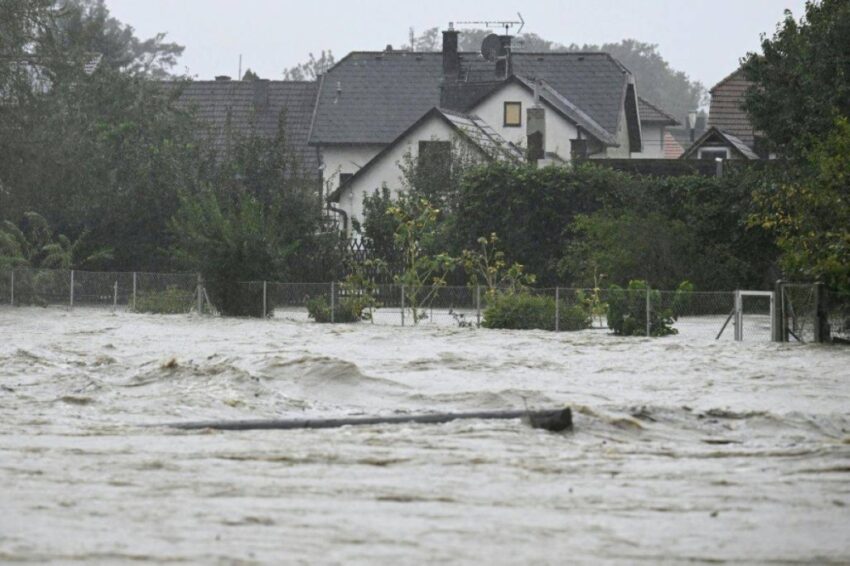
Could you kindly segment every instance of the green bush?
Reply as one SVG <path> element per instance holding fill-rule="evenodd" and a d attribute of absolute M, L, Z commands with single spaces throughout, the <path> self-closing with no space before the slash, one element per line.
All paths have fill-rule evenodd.
<path fill-rule="evenodd" d="M 135 303 L 135 312 L 157 314 L 182 314 L 187 313 L 191 310 L 193 303 L 193 293 L 182 290 L 174 286 L 170 286 L 164 291 L 138 293 Z"/>
<path fill-rule="evenodd" d="M 555 330 L 556 302 L 553 297 L 532 295 L 526 292 L 502 294 L 490 299 L 484 313 L 482 327 L 493 329 L 530 329 Z M 563 331 L 573 331 L 589 328 L 591 324 L 590 312 L 582 305 L 569 305 L 564 301 L 560 301 L 560 306 L 558 314 L 559 322 L 559 329 Z"/>
<path fill-rule="evenodd" d="M 307 301 L 307 308 L 309 317 L 320 323 L 352 323 L 370 319 L 369 314 L 365 311 L 363 301 L 358 298 L 343 298 L 338 301 L 333 310 L 333 322 L 331 319 L 331 308 L 326 297 L 318 297 Z"/>
<path fill-rule="evenodd" d="M 630 282 L 628 288 L 624 289 L 616 285 L 611 286 L 609 290 L 607 322 L 609 327 L 616 335 L 627 336 L 646 336 L 647 316 L 646 308 L 647 294 L 647 285 L 645 281 L 635 280 Z M 679 333 L 676 329 L 672 327 L 676 317 L 671 309 L 656 307 L 661 304 L 660 291 L 650 291 L 650 305 L 654 305 L 650 313 L 650 335 L 657 337 Z"/>

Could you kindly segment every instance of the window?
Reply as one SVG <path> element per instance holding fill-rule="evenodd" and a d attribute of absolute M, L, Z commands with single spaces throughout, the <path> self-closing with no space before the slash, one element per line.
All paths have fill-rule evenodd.
<path fill-rule="evenodd" d="M 701 148 L 698 153 L 698 158 L 704 160 L 710 160 L 712 161 L 719 158 L 724 160 L 729 158 L 729 152 L 728 148 Z"/>
<path fill-rule="evenodd" d="M 354 174 L 350 173 L 340 173 L 339 176 L 339 186 L 343 186 L 350 178 L 352 178 Z"/>
<path fill-rule="evenodd" d="M 522 106 L 521 102 L 504 102 L 504 127 L 521 127 L 522 123 Z"/>

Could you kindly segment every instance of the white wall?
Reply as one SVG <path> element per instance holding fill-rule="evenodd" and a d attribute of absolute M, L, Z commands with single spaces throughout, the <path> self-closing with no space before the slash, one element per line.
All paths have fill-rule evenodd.
<path fill-rule="evenodd" d="M 364 196 L 371 194 L 385 185 L 390 189 L 393 195 L 397 195 L 402 187 L 402 173 L 399 166 L 408 150 L 414 159 L 418 156 L 418 142 L 430 140 L 452 141 L 455 137 L 455 131 L 441 119 L 435 116 L 411 132 L 375 163 L 359 178 L 355 180 L 340 196 L 338 206 L 349 215 L 349 228 L 353 219 L 362 222 L 363 218 L 362 204 Z"/>
<path fill-rule="evenodd" d="M 386 146 L 380 145 L 349 145 L 347 146 L 321 146 L 322 160 L 325 166 L 323 174 L 326 190 L 326 195 L 339 187 L 339 174 L 344 173 L 355 173 L 378 154 Z"/>
<path fill-rule="evenodd" d="M 534 105 L 534 96 L 527 89 L 517 84 L 509 84 L 471 110 L 470 114 L 477 115 L 505 139 L 523 148 L 527 147 L 527 109 Z M 558 154 L 564 161 L 569 161 L 571 157 L 571 147 L 570 140 L 577 138 L 577 129 L 545 103 L 541 102 L 545 110 L 546 126 L 545 151 Z M 522 121 L 520 127 L 504 127 L 504 102 L 522 102 Z"/>
<path fill-rule="evenodd" d="M 603 154 L 597 155 L 591 157 L 626 158 L 630 158 L 629 145 L 629 138 L 625 108 L 623 107 L 620 112 L 619 123 L 616 138 L 619 145 L 618 147 L 608 147 Z"/>
<path fill-rule="evenodd" d="M 638 153 L 632 153 L 630 157 L 638 159 L 659 158 L 664 158 L 663 143 L 664 132 L 666 128 L 664 126 L 643 124 L 642 127 L 642 151 Z"/>

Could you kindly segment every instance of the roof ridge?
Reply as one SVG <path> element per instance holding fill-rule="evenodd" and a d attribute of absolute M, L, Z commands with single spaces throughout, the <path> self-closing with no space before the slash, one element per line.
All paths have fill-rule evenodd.
<path fill-rule="evenodd" d="M 190 79 L 183 81 L 187 84 L 220 84 L 224 85 L 243 84 L 247 85 L 259 81 L 253 80 L 249 80 L 245 81 L 241 80 L 226 80 L 204 79 L 199 80 Z M 318 80 L 306 81 L 298 81 L 269 79 L 260 79 L 260 81 L 276 84 L 292 84 L 303 85 L 316 84 Z M 161 80 L 160 83 L 178 83 L 181 81 L 165 80 Z"/>

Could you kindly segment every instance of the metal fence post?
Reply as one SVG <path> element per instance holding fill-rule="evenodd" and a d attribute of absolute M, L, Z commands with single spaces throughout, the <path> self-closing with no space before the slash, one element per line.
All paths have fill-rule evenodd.
<path fill-rule="evenodd" d="M 827 310 L 824 303 L 825 299 L 824 284 L 821 282 L 815 282 L 815 306 L 814 329 L 814 343 L 821 343 L 830 341 Z"/>
<path fill-rule="evenodd" d="M 15 274 L 14 267 L 11 271 L 10 282 L 11 286 L 10 287 L 10 302 L 11 306 L 14 306 L 15 302 L 14 296 L 15 284 Z"/>
<path fill-rule="evenodd" d="M 480 327 L 481 325 L 481 314 L 480 291 L 480 285 L 476 285 L 476 312 L 477 326 Z"/>
<path fill-rule="evenodd" d="M 786 315 L 786 302 L 784 296 L 784 281 L 778 279 L 774 287 L 774 293 L 775 301 L 779 301 L 774 313 L 774 320 L 772 323 L 774 334 L 773 341 L 780 342 L 788 342 Z"/>
<path fill-rule="evenodd" d="M 735 341 L 743 341 L 743 302 L 740 290 L 735 290 Z"/>
<path fill-rule="evenodd" d="M 263 280 L 263 293 L 262 302 L 263 310 L 262 315 L 265 319 L 268 315 L 267 302 L 267 281 Z"/>
<path fill-rule="evenodd" d="M 335 287 L 335 282 L 332 281 L 330 285 L 331 285 L 331 299 L 330 303 L 331 305 L 331 311 L 330 313 L 331 323 L 335 323 L 335 308 L 336 304 Z"/>
<path fill-rule="evenodd" d="M 651 338 L 651 292 L 649 283 L 647 281 L 646 290 L 646 336 Z"/>
<path fill-rule="evenodd" d="M 117 308 L 118 294 L 118 284 L 117 279 L 114 283 L 113 296 L 113 312 L 115 312 Z"/>
<path fill-rule="evenodd" d="M 555 292 L 555 332 L 560 332 L 560 289 L 556 285 Z"/>
<path fill-rule="evenodd" d="M 137 283 L 137 273 L 133 271 L 132 278 L 132 309 L 135 313 L 136 309 L 136 305 Z"/>
<path fill-rule="evenodd" d="M 404 327 L 405 325 L 405 287 L 403 284 L 401 287 L 401 326 Z"/>
<path fill-rule="evenodd" d="M 74 270 L 71 270 L 70 273 L 70 308 L 73 308 L 74 304 Z"/>
<path fill-rule="evenodd" d="M 199 272 L 197 275 L 197 287 L 196 291 L 197 297 L 197 310 L 199 315 L 203 314 L 203 297 L 202 276 Z"/>

